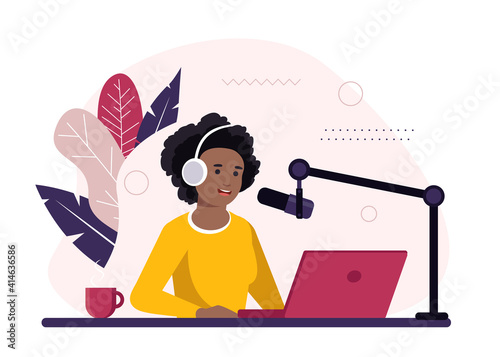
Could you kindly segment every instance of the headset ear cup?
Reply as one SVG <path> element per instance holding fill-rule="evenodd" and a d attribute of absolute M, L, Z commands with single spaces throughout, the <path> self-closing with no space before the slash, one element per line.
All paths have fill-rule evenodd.
<path fill-rule="evenodd" d="M 206 165 L 201 159 L 196 158 L 192 158 L 186 162 L 183 166 L 182 171 L 182 178 L 188 185 L 193 186 L 198 186 L 204 182 L 207 176 L 208 172 Z"/>

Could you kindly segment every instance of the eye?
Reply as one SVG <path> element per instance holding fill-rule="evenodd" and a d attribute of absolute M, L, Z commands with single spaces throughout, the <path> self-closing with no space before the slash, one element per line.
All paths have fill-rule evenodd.
<path fill-rule="evenodd" d="M 233 174 L 234 176 L 238 176 L 239 173 L 236 171 L 234 171 Z"/>
<path fill-rule="evenodd" d="M 215 174 L 218 174 L 216 175 L 220 174 L 220 170 L 218 169 L 216 169 L 215 172 Z"/>

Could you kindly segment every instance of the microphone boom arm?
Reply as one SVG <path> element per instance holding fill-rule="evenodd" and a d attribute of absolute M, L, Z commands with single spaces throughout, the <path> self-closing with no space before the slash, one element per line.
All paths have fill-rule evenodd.
<path fill-rule="evenodd" d="M 448 319 L 448 314 L 438 310 L 438 208 L 444 200 L 444 192 L 439 186 L 431 185 L 425 189 L 421 189 L 374 180 L 310 167 L 306 160 L 300 159 L 294 159 L 289 166 L 289 173 L 292 178 L 297 180 L 296 201 L 296 216 L 299 220 L 303 217 L 302 196 L 303 198 L 302 181 L 310 176 L 322 179 L 344 183 L 415 197 L 422 198 L 427 206 L 429 206 L 429 312 L 421 313 L 416 313 L 416 319 L 423 320 L 444 320 Z"/>

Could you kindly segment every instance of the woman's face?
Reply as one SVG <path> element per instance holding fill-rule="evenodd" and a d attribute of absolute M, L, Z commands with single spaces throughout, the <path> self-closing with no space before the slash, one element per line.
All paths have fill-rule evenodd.
<path fill-rule="evenodd" d="M 199 158 L 206 163 L 208 171 L 206 180 L 200 185 L 196 187 L 198 194 L 198 203 L 202 202 L 209 205 L 218 207 L 225 206 L 234 200 L 241 189 L 244 166 L 243 160 L 237 152 L 231 149 L 223 148 L 215 148 L 205 151 Z"/>

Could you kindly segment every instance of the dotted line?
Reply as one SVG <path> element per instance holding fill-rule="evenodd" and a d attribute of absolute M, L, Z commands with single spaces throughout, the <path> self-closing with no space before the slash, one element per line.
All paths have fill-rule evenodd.
<path fill-rule="evenodd" d="M 349 139 L 345 138 L 320 138 L 320 140 L 334 141 L 397 141 L 397 138 L 387 138 L 383 139 L 385 138 L 347 138 Z M 403 138 L 399 138 L 399 141 L 403 141 L 404 140 Z M 405 139 L 408 141 L 411 139 L 409 138 Z"/>
<path fill-rule="evenodd" d="M 406 132 L 409 131 L 413 132 L 416 130 L 412 129 L 398 129 L 392 130 L 394 129 L 389 129 L 386 131 L 391 131 L 389 132 L 395 131 L 397 132 L 402 131 Z M 369 132 L 372 131 L 378 132 L 378 131 L 380 130 L 376 128 L 374 129 L 358 129 L 358 132 L 359 131 L 363 132 L 364 130 Z M 385 129 L 381 129 L 380 131 L 384 132 L 387 130 Z M 350 132 L 349 131 L 350 129 L 344 129 L 344 131 Z M 357 129 L 352 129 L 350 130 L 356 132 L 357 130 Z M 337 129 L 337 131 L 341 132 L 342 130 L 343 129 Z M 331 129 L 331 131 L 335 131 L 335 129 Z M 325 131 L 328 131 L 328 129 L 325 129 Z"/>
<path fill-rule="evenodd" d="M 347 128 L 342 129 L 341 128 L 337 129 L 331 129 L 332 133 L 336 131 L 340 133 L 343 129 L 345 133 L 350 131 L 358 133 L 362 132 L 368 134 L 368 133 L 373 134 L 381 132 L 414 132 L 416 129 L 389 129 L 367 128 L 369 129 L 364 128 L 360 128 L 356 129 L 352 128 L 351 129 Z M 368 138 L 320 138 L 320 140 L 331 141 L 401 141 L 405 140 L 404 138 L 393 138 L 373 137 Z M 406 137 L 406 142 L 411 139 Z M 325 131 L 329 131 L 326 128 Z"/>

